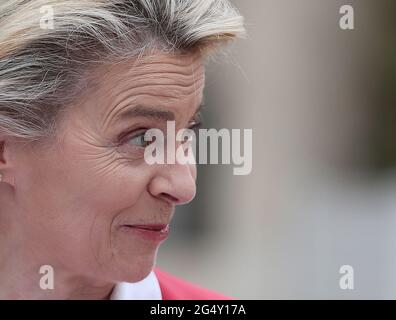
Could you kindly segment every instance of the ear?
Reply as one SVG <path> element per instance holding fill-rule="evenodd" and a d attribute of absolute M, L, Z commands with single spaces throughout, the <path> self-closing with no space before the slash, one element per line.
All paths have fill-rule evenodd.
<path fill-rule="evenodd" d="M 0 140 L 0 163 L 6 162 L 5 161 L 4 153 L 4 149 L 5 141 L 4 140 Z"/>
<path fill-rule="evenodd" d="M 2 140 L 4 139 L 0 137 L 0 182 L 3 182 L 5 179 L 3 170 L 5 169 L 5 162 L 6 164 L 5 157 L 5 150 L 4 152 L 5 146 L 5 140 Z"/>
<path fill-rule="evenodd" d="M 11 163 L 8 156 L 8 147 L 10 143 L 10 141 L 5 137 L 1 135 L 0 136 L 0 172 L 1 178 L 2 176 L 1 182 L 5 182 L 11 184 L 12 180 L 13 180 L 10 175 L 10 171 L 7 169 L 10 169 L 11 165 Z"/>

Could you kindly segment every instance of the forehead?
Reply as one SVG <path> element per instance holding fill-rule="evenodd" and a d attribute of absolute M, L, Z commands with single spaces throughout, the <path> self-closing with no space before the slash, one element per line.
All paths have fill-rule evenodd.
<path fill-rule="evenodd" d="M 199 54 L 175 55 L 164 55 L 145 56 L 139 59 L 124 61 L 114 64 L 103 66 L 95 72 L 96 83 L 95 92 L 92 96 L 97 101 L 89 107 L 95 107 L 95 115 L 101 120 L 103 125 L 114 119 L 126 109 L 138 105 L 145 105 L 151 107 L 157 107 L 161 109 L 169 109 L 173 112 L 177 113 L 196 109 L 201 102 L 205 78 L 205 73 L 203 59 Z"/>

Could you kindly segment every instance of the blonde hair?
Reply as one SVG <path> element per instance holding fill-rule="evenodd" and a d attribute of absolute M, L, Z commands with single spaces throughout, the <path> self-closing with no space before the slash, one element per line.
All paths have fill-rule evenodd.
<path fill-rule="evenodd" d="M 85 73 L 97 63 L 125 58 L 138 57 L 150 51 L 159 49 L 168 53 L 189 52 L 197 49 L 204 52 L 221 44 L 244 34 L 243 19 L 236 9 L 226 0 L 0 0 L 0 134 L 31 140 L 37 140 L 52 133 L 56 125 L 56 117 L 60 110 L 69 104 L 83 91 Z M 42 28 L 43 8 L 50 8 L 53 13 L 53 28 Z"/>

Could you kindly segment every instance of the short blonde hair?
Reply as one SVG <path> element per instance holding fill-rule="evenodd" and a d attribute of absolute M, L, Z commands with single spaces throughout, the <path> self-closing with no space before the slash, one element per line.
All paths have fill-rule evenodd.
<path fill-rule="evenodd" d="M 244 34 L 243 19 L 236 9 L 226 0 L 1 0 L 0 5 L 0 134 L 31 140 L 37 140 L 52 133 L 56 125 L 56 117 L 60 110 L 70 104 L 83 90 L 82 82 L 87 71 L 96 63 L 140 56 L 150 51 L 159 49 L 168 53 L 181 53 L 196 50 L 205 51 Z M 49 6 L 53 12 L 53 28 L 43 28 L 39 20 L 43 18 L 42 6 Z"/>

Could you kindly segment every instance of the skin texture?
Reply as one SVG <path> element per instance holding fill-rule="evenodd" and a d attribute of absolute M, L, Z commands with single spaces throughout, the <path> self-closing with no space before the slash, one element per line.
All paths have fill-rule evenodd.
<path fill-rule="evenodd" d="M 28 144 L 6 139 L 0 151 L 0 172 L 4 173 L 0 188 L 0 298 L 107 299 L 116 281 L 136 282 L 148 275 L 155 263 L 159 242 L 148 240 L 134 233 L 125 232 L 124 224 L 170 223 L 175 206 L 191 201 L 195 195 L 196 165 L 168 164 L 149 165 L 143 160 L 144 146 L 136 142 L 135 136 L 147 129 L 158 128 L 166 132 L 166 120 L 158 117 L 134 115 L 119 119 L 122 112 L 140 106 L 163 111 L 174 117 L 177 130 L 189 127 L 202 100 L 204 84 L 204 69 L 202 57 L 198 54 L 174 55 L 156 54 L 135 60 L 130 60 L 100 66 L 91 73 L 95 85 L 85 92 L 78 101 L 67 109 L 59 122 L 59 134 L 51 141 Z M 42 290 L 39 286 L 41 265 L 51 265 L 54 269 L 54 290 Z M 118 138 L 128 132 L 122 143 Z"/>

